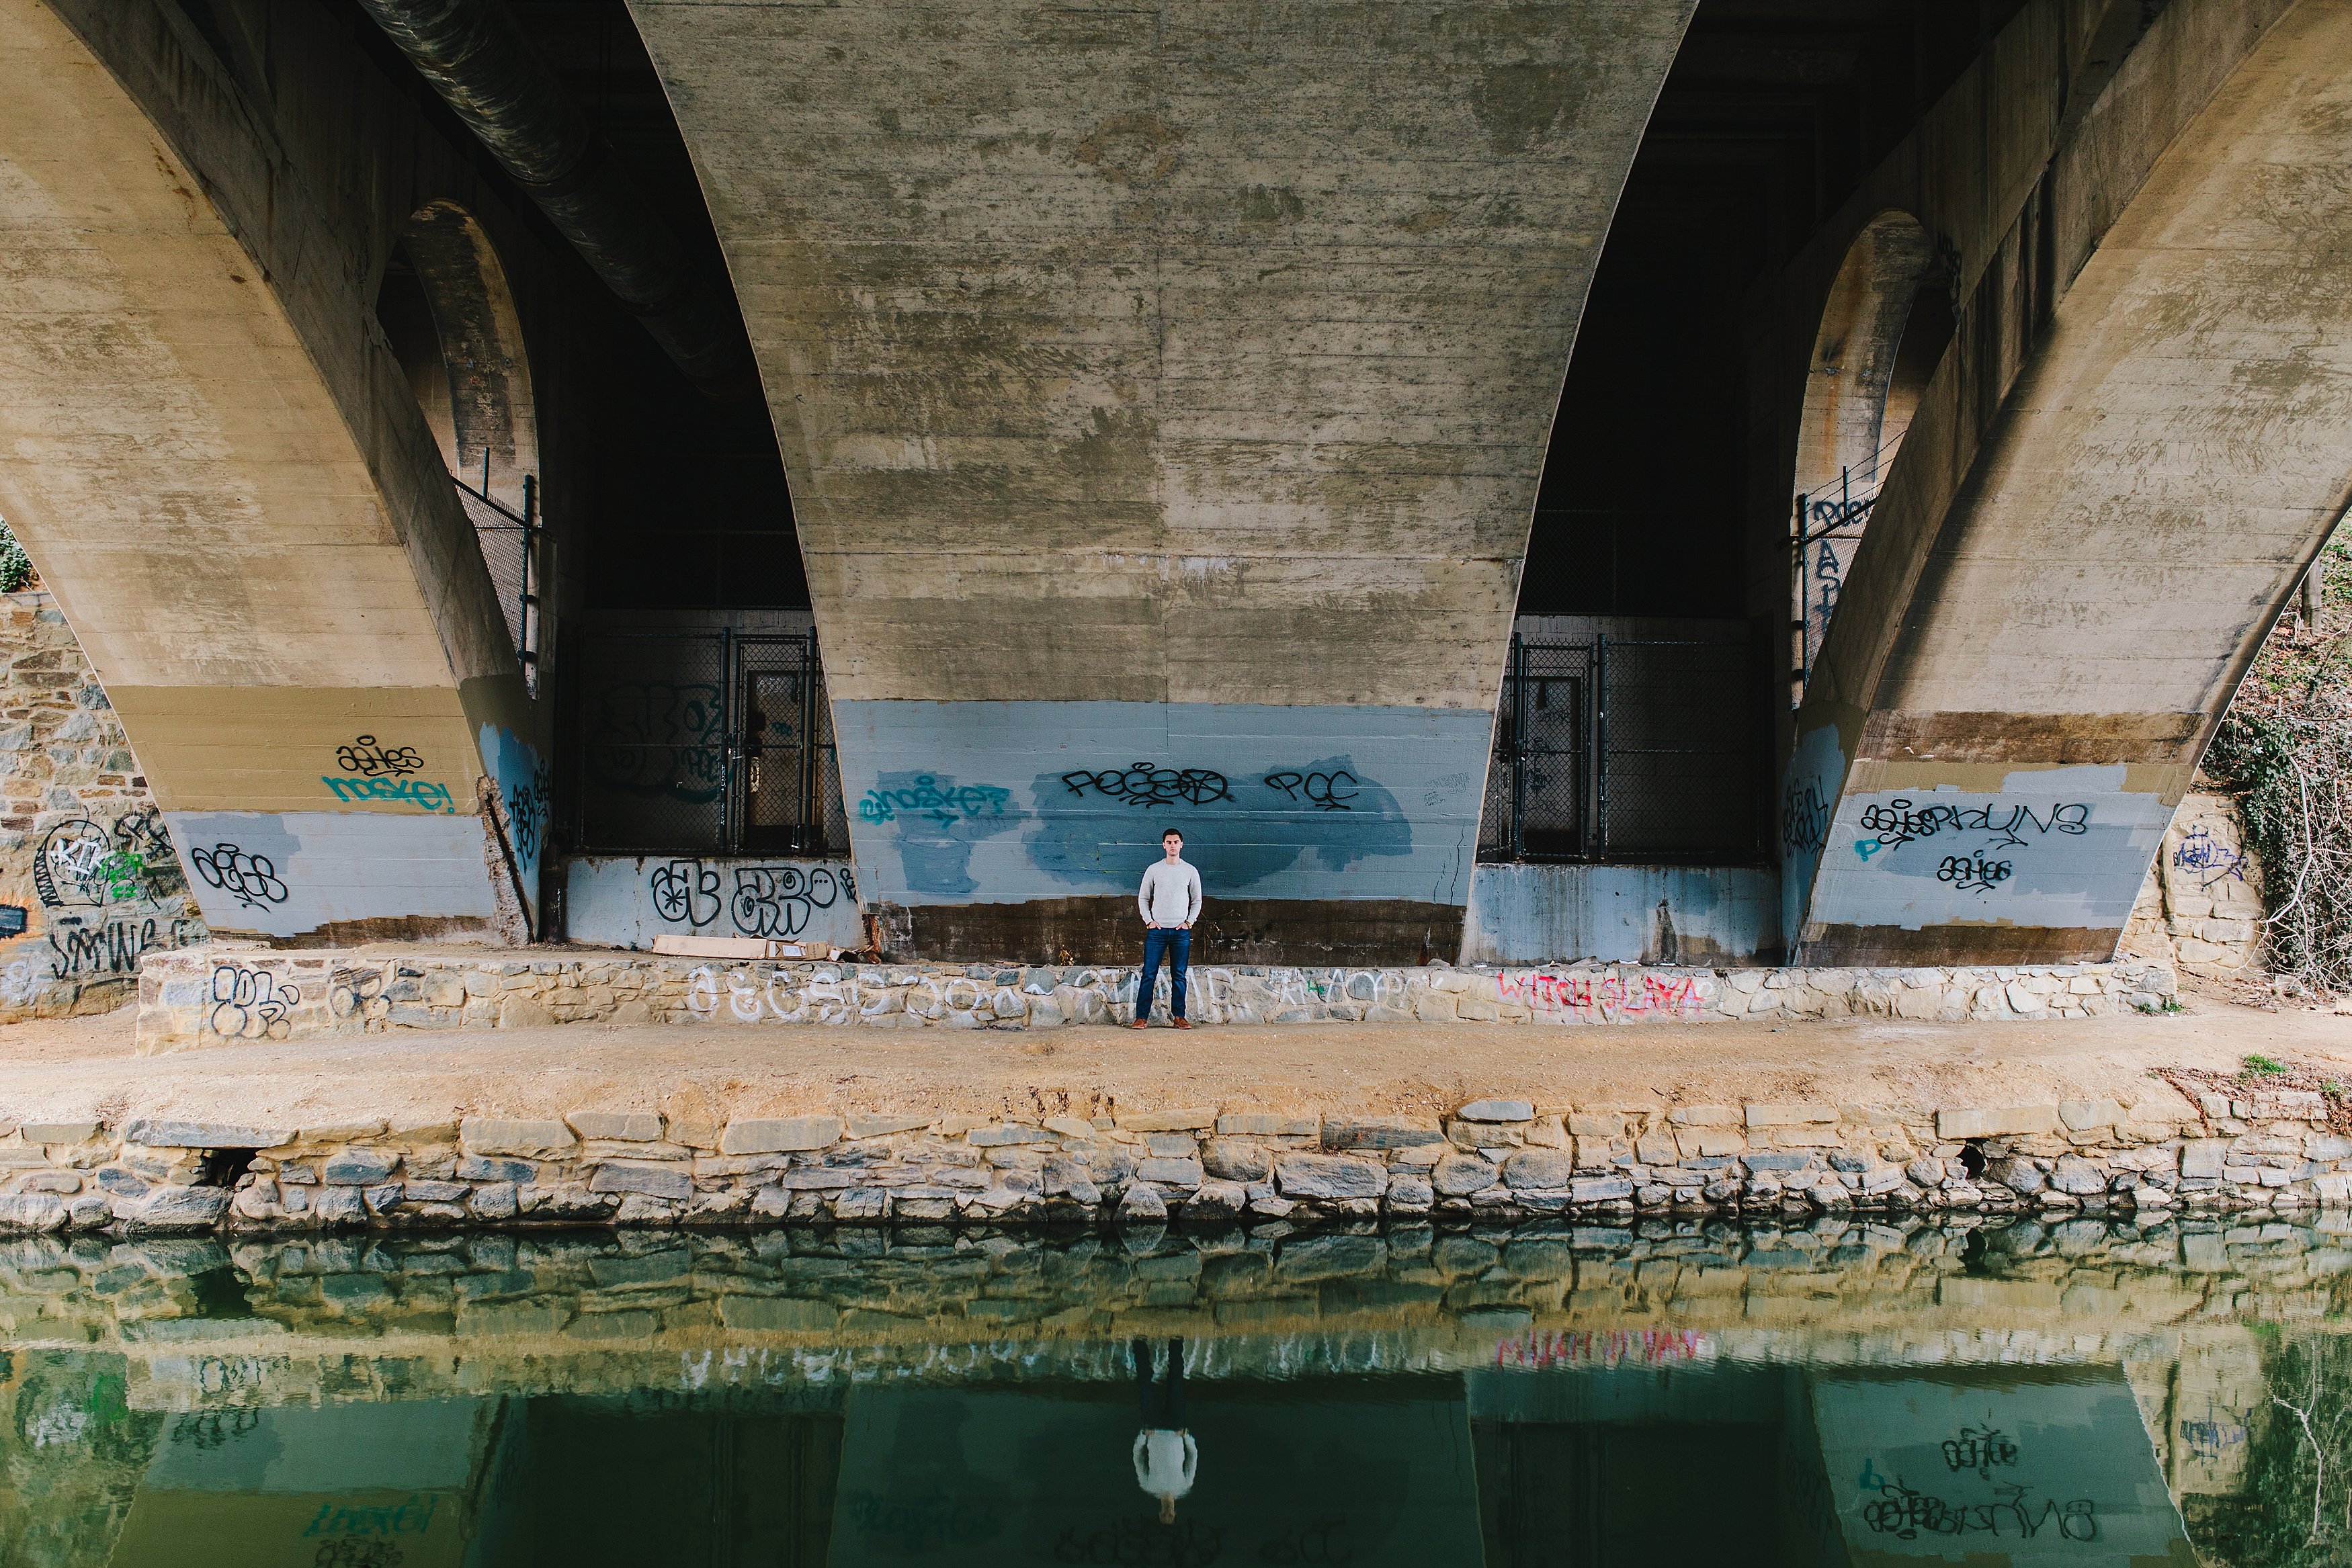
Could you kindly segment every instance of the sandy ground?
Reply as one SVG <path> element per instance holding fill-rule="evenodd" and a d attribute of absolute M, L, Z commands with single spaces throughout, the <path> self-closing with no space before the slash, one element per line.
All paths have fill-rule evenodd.
<path fill-rule="evenodd" d="M 583 1024 L 528 1030 L 407 1033 L 349 1040 L 242 1044 L 144 1059 L 132 1054 L 132 1012 L 0 1027 L 0 1121 L 168 1116 L 300 1127 L 385 1118 L 398 1130 L 473 1115 L 543 1116 L 581 1109 L 660 1110 L 679 1120 L 799 1111 L 1091 1114 L 1191 1105 L 1429 1114 L 1485 1092 L 1532 1098 L 1544 1107 L 1804 1099 L 1885 1106 L 2016 1105 L 2081 1097 L 2178 1103 L 2149 1070 L 2165 1065 L 2234 1070 L 2250 1051 L 2352 1072 L 2352 1017 L 2305 1011 L 2271 1013 L 2196 998 L 2187 1013 L 2052 1023 L 1938 1024 L 1873 1019 L 1776 1025 L 1558 1027 L 1402 1024 L 1037 1031 L 844 1030 L 776 1025 L 669 1027 Z"/>

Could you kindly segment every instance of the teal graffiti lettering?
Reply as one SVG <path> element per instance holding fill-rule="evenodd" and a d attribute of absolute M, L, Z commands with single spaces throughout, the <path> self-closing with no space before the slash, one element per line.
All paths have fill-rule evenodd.
<path fill-rule="evenodd" d="M 910 787 L 899 789 L 871 788 L 858 804 L 859 816 L 866 821 L 878 823 L 895 821 L 898 811 L 912 812 L 942 823 L 985 815 L 1003 815 L 1011 790 L 1001 787 L 971 785 L 940 787 L 934 775 L 918 775 Z"/>
<path fill-rule="evenodd" d="M 1853 846 L 1857 854 L 1865 862 L 1876 852 L 1884 847 L 1881 840 L 1874 838 L 1857 841 Z"/>
<path fill-rule="evenodd" d="M 324 1503 L 302 1533 L 305 1538 L 322 1536 L 384 1536 L 427 1533 L 439 1496 L 412 1493 L 401 1503 L 391 1506 L 350 1506 Z"/>
<path fill-rule="evenodd" d="M 409 803 L 429 812 L 452 813 L 455 808 L 449 785 L 408 778 L 338 778 L 322 776 L 321 780 L 342 801 L 373 800 Z"/>

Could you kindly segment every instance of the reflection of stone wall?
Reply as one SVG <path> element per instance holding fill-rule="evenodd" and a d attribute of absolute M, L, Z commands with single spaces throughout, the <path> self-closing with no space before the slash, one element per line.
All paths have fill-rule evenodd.
<path fill-rule="evenodd" d="M 2158 860 L 2141 891 L 2122 944 L 2122 951 L 2168 960 L 2188 974 L 2211 980 L 2261 976 L 2260 952 L 2263 910 L 2260 870 L 2246 844 L 2235 802 L 2224 796 L 2193 792 L 2185 799 L 2164 839 Z"/>
<path fill-rule="evenodd" d="M 0 1019 L 102 1010 L 132 998 L 142 953 L 203 941 L 206 936 L 166 832 L 118 719 L 54 600 L 46 591 L 0 595 L 0 655 L 7 669 L 0 692 Z"/>

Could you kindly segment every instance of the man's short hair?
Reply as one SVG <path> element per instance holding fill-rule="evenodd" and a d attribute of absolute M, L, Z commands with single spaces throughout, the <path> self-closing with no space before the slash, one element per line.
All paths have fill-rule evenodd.
<path fill-rule="evenodd" d="M 1172 836 L 1181 841 L 1184 836 L 1180 829 L 1171 826 L 1165 829 L 1160 836 L 1163 841 Z"/>

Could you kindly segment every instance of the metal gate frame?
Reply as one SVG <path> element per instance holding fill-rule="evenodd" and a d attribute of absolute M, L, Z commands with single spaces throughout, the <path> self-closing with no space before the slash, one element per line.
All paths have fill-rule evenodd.
<path fill-rule="evenodd" d="M 577 786 L 572 794 L 572 848 L 578 852 L 604 855 L 847 855 L 846 821 L 841 808 L 837 755 L 815 633 L 740 632 L 733 630 L 614 628 L 575 632 L 579 647 L 566 663 L 571 674 Z M 719 712 L 710 742 L 657 741 L 650 749 L 692 750 L 706 755 L 719 768 L 711 831 L 696 831 L 691 842 L 653 832 L 593 832 L 589 796 L 599 792 L 591 755 L 596 746 L 590 707 L 604 688 L 588 685 L 606 665 L 601 654 L 630 643 L 699 646 L 709 650 Z M 748 843 L 753 774 L 768 749 L 799 751 L 791 793 L 798 808 L 788 845 L 754 846 Z M 798 675 L 796 746 L 770 747 L 745 731 L 754 706 L 749 685 L 761 674 L 787 673 Z M 761 666 L 761 650 L 793 649 L 798 659 Z"/>
<path fill-rule="evenodd" d="M 1591 643 L 1528 641 L 1514 632 L 1505 673 L 1489 767 L 1502 772 L 1500 790 L 1491 774 L 1486 799 L 1488 815 L 1507 802 L 1507 823 L 1481 822 L 1477 854 L 1483 862 L 1606 862 L 1625 852 L 1612 834 L 1612 758 L 1655 756 L 1718 757 L 1755 752 L 1752 741 L 1743 747 L 1666 747 L 1612 744 L 1611 710 L 1619 677 L 1631 671 L 1638 680 L 1646 649 L 1726 649 L 1752 658 L 1752 648 L 1745 642 L 1719 639 L 1614 638 L 1597 633 Z M 1544 758 L 1564 755 L 1572 758 L 1574 824 L 1560 835 L 1570 841 L 1529 844 L 1530 783 L 1542 778 Z M 1577 741 L 1565 754 L 1531 746 L 1530 692 L 1551 681 L 1575 681 Z M 1641 862 L 1684 859 L 1746 862 L 1760 854 L 1761 838 L 1743 826 L 1740 842 L 1696 843 L 1686 849 L 1655 848 L 1639 853 Z M 1538 667 L 1545 654 L 1581 653 L 1584 674 L 1549 674 Z M 1735 706 L 1745 716 L 1754 706 L 1743 689 Z M 1761 806 L 1751 815 L 1762 821 Z"/>

